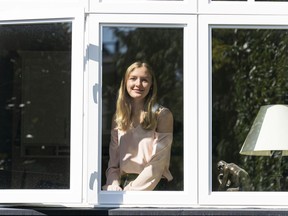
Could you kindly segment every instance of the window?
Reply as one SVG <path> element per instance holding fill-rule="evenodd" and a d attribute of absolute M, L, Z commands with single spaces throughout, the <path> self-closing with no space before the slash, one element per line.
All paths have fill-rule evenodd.
<path fill-rule="evenodd" d="M 261 106 L 287 102 L 287 58 L 288 26 L 287 1 L 241 0 L 51 0 L 2 0 L 0 4 L 0 181 L 0 203 L 42 203 L 101 206 L 217 206 L 287 206 L 287 157 L 282 157 L 281 165 L 275 158 L 243 155 L 239 153 L 256 116 Z M 105 171 L 107 167 L 111 120 L 113 114 L 120 80 L 127 66 L 135 60 L 147 60 L 156 72 L 159 89 L 158 97 L 159 103 L 169 108 L 174 115 L 174 133 L 170 169 L 174 178 L 167 191 L 137 191 L 119 192 L 105 191 L 101 189 L 106 180 Z M 218 168 L 224 161 L 241 167 L 249 176 L 249 184 L 239 190 L 227 191 L 232 181 L 219 187 L 224 180 Z"/>
<path fill-rule="evenodd" d="M 128 66 L 134 60 L 145 60 L 151 64 L 156 74 L 158 86 L 158 100 L 160 104 L 170 109 L 173 114 L 174 120 L 174 125 L 172 151 L 171 155 L 170 169 L 173 174 L 173 181 L 168 184 L 167 190 L 178 191 L 183 189 L 183 28 L 175 28 L 123 27 L 103 26 L 102 39 L 103 37 L 102 52 L 102 116 L 102 184 L 105 184 L 105 171 L 107 167 L 109 156 L 108 152 L 109 150 L 111 123 L 115 108 L 117 93 L 123 74 Z M 105 42 L 110 37 L 112 40 Z"/>
<path fill-rule="evenodd" d="M 196 78 L 193 79 L 194 83 L 189 90 L 189 94 L 183 90 L 187 84 L 185 79 L 189 80 L 196 75 L 193 68 L 197 65 L 193 57 L 194 64 L 187 64 L 188 60 L 185 54 L 187 52 L 185 44 L 190 42 L 184 39 L 195 37 L 195 20 L 192 22 L 183 22 L 181 17 L 176 20 L 170 19 L 169 16 L 146 16 L 137 16 L 133 15 L 134 24 L 130 24 L 130 16 L 126 16 L 120 20 L 118 17 L 114 19 L 110 16 L 95 17 L 99 24 L 101 32 L 97 33 L 96 31 L 90 34 L 90 56 L 97 56 L 101 55 L 101 67 L 91 62 L 90 71 L 98 71 L 98 76 L 94 77 L 95 81 L 98 79 L 102 82 L 91 83 L 92 86 L 101 86 L 97 89 L 102 89 L 101 94 L 103 99 L 100 105 L 91 104 L 93 110 L 101 110 L 102 130 L 95 139 L 100 140 L 97 151 L 99 156 L 98 166 L 93 169 L 98 169 L 101 174 L 101 181 L 98 182 L 98 202 L 104 204 L 141 204 L 154 205 L 164 202 L 160 199 L 166 191 L 137 191 L 120 192 L 102 191 L 101 187 L 105 182 L 105 171 L 107 166 L 111 124 L 112 116 L 115 110 L 115 101 L 122 74 L 125 72 L 127 66 L 133 61 L 141 59 L 149 59 L 158 79 L 158 98 L 160 103 L 167 107 L 173 112 L 174 118 L 174 138 L 172 146 L 173 155 L 171 157 L 171 162 L 170 169 L 174 177 L 174 181 L 170 184 L 169 192 L 175 196 L 165 200 L 165 203 L 174 203 L 180 201 L 176 198 L 181 196 L 181 203 L 189 202 L 195 202 L 196 196 L 189 192 L 196 190 L 196 184 L 186 183 L 196 181 L 190 171 L 191 167 L 196 165 L 196 156 L 186 155 L 188 149 L 197 147 L 196 142 L 197 137 L 196 130 L 185 133 L 188 123 L 191 127 L 196 126 L 196 116 L 186 110 L 196 110 Z M 192 102 L 183 104 L 184 98 L 190 97 Z M 190 145 L 184 140 L 189 140 L 195 145 Z M 189 162 L 185 164 L 185 158 L 190 158 Z M 151 23 L 147 25 L 147 18 Z M 165 20 L 169 19 L 169 25 Z M 100 46 L 102 49 L 95 49 Z M 102 36 L 98 38 L 99 33 Z M 97 54 L 95 52 L 102 51 Z M 138 196 L 139 192 L 142 196 Z"/>
<path fill-rule="evenodd" d="M 202 164 L 200 171 L 200 178 L 206 179 L 200 185 L 200 202 L 206 203 L 215 202 L 221 204 L 226 203 L 242 205 L 247 203 L 256 205 L 265 203 L 262 197 L 273 197 L 269 203 L 281 204 L 278 198 L 285 195 L 286 160 L 284 156 L 281 164 L 278 158 L 240 155 L 239 153 L 248 133 L 261 106 L 271 104 L 286 104 L 287 87 L 286 60 L 286 42 L 287 27 L 279 16 L 273 19 L 261 17 L 261 21 L 255 22 L 249 20 L 250 17 L 233 16 L 217 18 L 208 16 L 201 19 L 200 44 L 207 47 L 210 51 L 210 56 L 200 50 L 200 70 L 209 70 L 208 74 L 200 73 L 200 112 L 199 127 L 200 133 L 199 138 L 201 143 L 206 143 L 206 145 L 200 145 L 200 161 L 208 161 Z M 228 163 L 233 163 L 242 168 L 248 173 L 247 184 L 240 187 L 240 191 L 236 190 L 227 194 L 226 188 L 220 187 L 221 178 L 217 163 L 222 160 Z M 204 45 L 205 39 L 201 33 L 207 34 L 209 44 Z M 205 60 L 209 66 L 204 66 Z M 282 191 L 281 195 L 275 191 Z M 209 169 L 209 174 L 204 171 Z M 208 106 L 207 110 L 203 106 Z"/>
<path fill-rule="evenodd" d="M 0 82 L 1 90 L 0 101 L 1 128 L 0 138 L 1 148 L 1 183 L 0 190 L 3 195 L 1 203 L 26 202 L 80 202 L 81 186 L 81 177 L 82 167 L 78 165 L 82 157 L 81 137 L 82 125 L 82 102 L 78 103 L 82 98 L 82 74 L 80 73 L 83 56 L 76 54 L 76 50 L 82 52 L 82 45 L 77 45 L 83 36 L 75 32 L 81 28 L 81 16 L 78 12 L 69 10 L 65 13 L 58 14 L 47 10 L 40 15 L 32 12 L 28 15 L 22 15 L 25 21 L 13 21 L 11 14 L 1 13 L 2 17 L 0 24 L 0 65 L 1 75 Z M 22 16 L 19 11 L 18 17 Z"/>
<path fill-rule="evenodd" d="M 70 114 L 71 70 L 71 31 L 72 27 L 71 22 L 61 22 L 59 23 L 37 24 L 23 24 L 1 25 L 0 29 L 1 45 L 1 69 L 2 73 L 1 82 L 1 92 L 6 93 L 1 95 L 1 114 L 4 124 L 1 124 L 2 162 L 2 189 L 70 189 Z"/>
<path fill-rule="evenodd" d="M 248 14 L 269 15 L 276 14 L 278 15 L 283 14 L 287 14 L 286 5 L 287 7 L 287 1 L 270 0 L 266 1 L 262 0 L 236 0 L 238 1 L 230 0 L 206 0 L 202 1 L 198 1 L 199 10 L 203 13 L 205 12 L 211 14 L 211 13 L 215 14 L 215 13 L 220 15 L 229 14 L 243 14 L 250 15 Z"/>
<path fill-rule="evenodd" d="M 196 13 L 197 5 L 197 0 L 131 0 L 94 0 L 90 2 L 90 8 L 91 12 L 99 12 L 104 13 L 102 12 L 111 13 L 129 13 L 127 14 L 136 13 L 142 13 L 146 14 L 153 13 L 163 14 L 167 13 L 171 14 L 178 13 Z"/>
<path fill-rule="evenodd" d="M 255 156 L 246 156 L 239 154 L 246 137 L 261 106 L 275 104 L 287 104 L 287 76 L 286 53 L 287 29 L 256 28 L 250 29 L 240 28 L 230 29 L 212 28 L 212 51 L 213 55 L 212 76 L 212 164 L 213 180 L 217 180 L 218 173 L 216 169 L 218 160 L 224 159 L 228 161 L 232 161 L 240 166 L 249 173 L 240 190 L 263 191 L 287 191 L 285 178 L 286 174 L 286 157 L 282 157 L 282 162 L 278 161 L 279 158 Z M 218 190 L 219 182 L 213 181 L 213 191 Z M 277 174 L 278 164 L 281 172 Z"/>

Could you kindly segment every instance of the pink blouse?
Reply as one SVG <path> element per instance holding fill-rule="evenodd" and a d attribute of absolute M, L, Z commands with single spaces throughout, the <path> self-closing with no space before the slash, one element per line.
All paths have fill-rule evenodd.
<path fill-rule="evenodd" d="M 121 175 L 128 173 L 139 174 L 137 178 L 125 187 L 123 190 L 153 190 L 161 179 L 163 176 L 170 182 L 173 178 L 169 170 L 171 148 L 173 137 L 173 133 L 159 133 L 154 130 L 146 130 L 141 127 L 141 124 L 136 127 L 124 132 L 116 129 L 111 130 L 111 140 L 109 150 L 110 157 L 107 170 L 106 171 L 106 184 L 102 187 L 105 191 L 109 185 L 120 185 L 120 181 Z M 166 108 L 163 108 L 157 118 L 161 118 L 161 113 L 165 110 L 170 111 Z"/>

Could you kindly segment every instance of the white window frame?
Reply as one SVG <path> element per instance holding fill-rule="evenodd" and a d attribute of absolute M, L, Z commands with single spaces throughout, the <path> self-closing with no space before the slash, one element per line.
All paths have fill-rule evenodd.
<path fill-rule="evenodd" d="M 252 192 L 226 192 L 212 191 L 212 176 L 212 166 L 212 137 L 212 126 L 211 101 L 212 97 L 211 86 L 212 82 L 211 77 L 212 64 L 211 45 L 211 27 L 224 28 L 269 28 L 273 29 L 282 28 L 288 28 L 288 16 L 269 16 L 229 15 L 204 15 L 199 17 L 199 45 L 202 49 L 199 49 L 199 126 L 199 161 L 202 161 L 199 165 L 199 187 L 199 204 L 204 205 L 241 206 L 287 206 L 288 192 L 283 191 L 279 192 L 262 192 L 258 191 Z"/>
<path fill-rule="evenodd" d="M 159 13 L 157 14 L 166 13 L 174 14 L 177 13 L 197 13 L 197 0 L 140 0 L 90 0 L 90 4 L 89 6 L 90 12 L 94 13 L 129 13 L 133 14 L 140 13 Z"/>
<path fill-rule="evenodd" d="M 84 20 L 84 9 L 80 7 L 71 7 L 71 5 L 67 5 L 63 8 L 53 9 L 53 7 L 43 7 L 43 4 L 37 5 L 32 9 L 31 5 L 24 4 L 16 5 L 15 7 L 15 1 L 10 1 L 8 3 L 4 1 L 3 7 L 1 3 L 0 25 L 7 24 L 31 24 L 63 22 L 67 21 L 72 23 L 72 34 L 71 77 L 71 124 L 70 131 L 71 135 L 70 140 L 70 189 L 0 189 L 0 203 L 49 203 L 53 204 L 66 203 L 82 203 L 82 194 L 83 160 L 83 131 L 83 75 L 83 50 Z M 5 10 L 3 9 L 5 4 Z"/>
<path fill-rule="evenodd" d="M 199 13 L 204 14 L 231 14 L 256 14 L 261 15 L 259 14 L 265 15 L 278 14 L 276 15 L 284 14 L 288 14 L 288 2 L 256 2 L 255 0 L 237 1 L 223 1 L 203 0 L 198 0 Z"/>
<path fill-rule="evenodd" d="M 89 160 L 88 172 L 92 175 L 98 175 L 98 181 L 95 181 L 93 187 L 89 187 L 88 202 L 91 204 L 96 204 L 104 206 L 157 206 L 162 205 L 177 206 L 197 204 L 197 113 L 197 21 L 196 16 L 191 16 L 179 15 L 175 16 L 171 15 L 126 15 L 103 14 L 101 15 L 91 15 L 88 20 L 89 24 L 89 42 L 86 44 L 89 45 L 89 60 L 88 64 L 89 70 L 89 87 L 88 102 L 89 128 L 88 132 L 89 136 L 89 149 L 88 162 Z M 101 127 L 102 121 L 101 116 L 101 103 L 94 103 L 92 90 L 95 85 L 100 91 L 101 87 L 101 76 L 102 71 L 101 64 L 101 48 L 102 44 L 101 37 L 101 26 L 105 25 L 116 26 L 151 27 L 180 27 L 184 29 L 183 47 L 184 65 L 184 85 L 183 90 L 184 102 L 183 106 L 184 110 L 184 141 L 183 145 L 184 163 L 184 191 L 134 191 L 120 192 L 102 191 L 101 188 L 101 165 Z M 101 90 L 99 96 L 101 102 Z"/>

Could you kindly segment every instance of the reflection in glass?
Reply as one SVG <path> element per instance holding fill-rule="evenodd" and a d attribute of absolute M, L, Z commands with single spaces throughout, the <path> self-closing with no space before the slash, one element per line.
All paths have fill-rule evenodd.
<path fill-rule="evenodd" d="M 0 189 L 56 189 L 69 188 L 70 176 L 70 123 L 71 51 L 71 23 L 48 23 L 42 24 L 0 25 L 0 117 L 1 121 L 0 130 Z"/>
<path fill-rule="evenodd" d="M 128 27 L 104 27 L 102 36 L 103 40 L 102 47 L 102 65 L 103 69 L 102 74 L 102 81 L 103 83 L 102 90 L 102 180 L 103 186 L 106 181 L 105 174 L 109 157 L 109 149 L 111 122 L 115 109 L 116 98 L 122 75 L 125 71 L 128 65 L 137 60 L 144 60 L 149 62 L 156 74 L 158 85 L 158 100 L 160 104 L 168 108 L 172 111 L 174 118 L 174 137 L 172 147 L 172 152 L 170 164 L 170 170 L 174 178 L 169 185 L 169 190 L 183 190 L 183 28 L 150 28 Z"/>
<path fill-rule="evenodd" d="M 288 100 L 287 92 L 288 88 L 287 57 L 288 49 L 287 45 L 288 41 L 288 31 L 284 29 L 220 29 L 214 28 L 212 31 L 212 134 L 212 171 L 213 191 L 219 190 L 219 181 L 223 180 L 223 176 L 219 175 L 221 168 L 218 162 L 222 160 L 231 165 L 236 165 L 245 171 L 249 176 L 249 184 L 239 190 L 266 191 L 274 191 L 279 190 L 279 175 L 274 171 L 279 169 L 279 158 L 275 157 L 252 156 L 240 155 L 240 150 L 261 106 L 275 104 L 287 104 Z M 280 167 L 281 177 L 281 186 L 280 190 L 285 191 L 288 189 L 288 168 L 287 157 L 283 156 Z M 238 170 L 237 166 L 234 170 Z"/>

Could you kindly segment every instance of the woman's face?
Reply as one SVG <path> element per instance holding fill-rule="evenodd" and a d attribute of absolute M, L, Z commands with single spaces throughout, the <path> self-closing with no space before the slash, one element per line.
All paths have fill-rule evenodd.
<path fill-rule="evenodd" d="M 147 96 L 152 85 L 152 78 L 146 67 L 141 67 L 139 68 L 135 68 L 128 76 L 126 83 L 126 89 L 131 98 L 135 99 L 136 100 L 144 100 L 146 96 Z"/>

